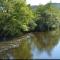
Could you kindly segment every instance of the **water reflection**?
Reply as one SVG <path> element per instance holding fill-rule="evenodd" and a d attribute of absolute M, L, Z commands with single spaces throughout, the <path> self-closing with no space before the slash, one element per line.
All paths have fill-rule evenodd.
<path fill-rule="evenodd" d="M 31 51 L 30 44 L 26 41 L 28 40 L 23 39 L 25 40 L 22 40 L 20 45 L 19 46 L 19 47 L 8 49 L 10 50 L 4 51 L 1 53 L 0 54 L 0 58 L 7 59 L 30 59 L 32 55 L 31 56 Z"/>
<path fill-rule="evenodd" d="M 53 59 L 55 57 L 55 58 L 60 58 L 60 53 L 58 53 L 58 55 L 59 57 L 57 57 L 57 55 L 56 54 L 53 54 L 54 56 L 52 57 L 52 52 L 56 53 L 60 51 L 57 51 L 59 49 L 60 50 L 60 43 L 59 42 L 60 33 L 55 31 L 54 32 L 42 32 L 42 33 L 34 33 L 34 37 L 32 37 L 33 38 L 33 42 L 35 47 L 34 49 L 32 49 L 32 53 L 33 53 L 33 58 L 43 58 L 44 59 L 45 58 L 51 59 L 52 58 Z M 57 50 L 54 52 L 54 50 L 53 50 L 54 48 Z M 57 48 L 59 46 L 59 48 Z M 40 55 L 42 55 L 40 56 Z M 58 45 L 59 44 L 59 45 Z M 58 45 L 58 46 L 57 45 Z M 56 47 L 56 48 L 55 47 Z M 47 55 L 48 54 L 48 55 Z M 35 55 L 35 56 L 34 56 Z"/>
<path fill-rule="evenodd" d="M 21 44 L 18 48 L 12 49 L 10 51 L 14 57 L 14 58 L 19 59 L 19 58 L 22 59 L 30 59 L 31 57 L 31 49 L 29 43 L 27 43 L 27 40 L 23 40 Z"/>
<path fill-rule="evenodd" d="M 53 58 L 51 59 L 56 58 L 60 58 L 60 42 L 59 41 L 60 35 L 59 31 L 52 31 L 50 32 L 39 32 L 31 33 L 27 34 L 23 40 L 21 42 L 19 46 L 20 47 L 13 48 L 8 50 L 1 53 L 0 54 L 0 58 L 5 58 L 12 59 L 32 59 L 30 58 L 34 59 L 38 58 L 41 59 L 39 58 L 44 59 L 42 58 L 46 59 L 44 58 L 49 59 Z M 3 54 L 3 57 L 2 56 Z"/>
<path fill-rule="evenodd" d="M 35 45 L 40 51 L 41 52 L 45 51 L 50 55 L 51 50 L 58 44 L 59 38 L 60 37 L 58 32 L 58 35 L 57 33 L 53 34 L 52 34 L 48 32 L 43 32 L 41 33 L 34 33 L 34 35 L 33 40 Z"/>

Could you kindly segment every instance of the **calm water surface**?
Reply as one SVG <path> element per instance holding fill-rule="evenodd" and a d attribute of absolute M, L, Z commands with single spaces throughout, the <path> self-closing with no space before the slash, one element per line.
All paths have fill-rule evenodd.
<path fill-rule="evenodd" d="M 59 31 L 51 31 L 51 32 L 35 32 L 35 33 L 28 33 L 28 34 L 26 34 L 23 38 L 21 38 L 21 41 L 18 40 L 20 43 L 17 43 L 17 39 L 16 42 L 12 41 L 12 46 L 10 47 L 10 45 L 9 44 L 11 44 L 11 43 L 8 42 L 6 43 L 6 42 L 5 43 L 2 43 L 0 42 L 0 58 L 3 58 L 3 59 L 60 59 L 60 32 Z M 17 43 L 16 45 L 15 43 Z M 13 46 L 15 47 L 13 48 Z M 3 49 L 2 47 L 4 47 Z M 14 42 L 14 43 L 13 43 Z M 8 44 L 7 43 L 8 43 Z M 8 45 L 9 45 L 9 46 Z M 8 46 L 8 47 L 7 47 Z M 10 48 L 9 47 L 10 47 Z M 2 48 L 2 49 L 1 49 Z M 7 49 L 6 49 L 7 48 Z M 9 48 L 9 49 L 8 48 Z"/>

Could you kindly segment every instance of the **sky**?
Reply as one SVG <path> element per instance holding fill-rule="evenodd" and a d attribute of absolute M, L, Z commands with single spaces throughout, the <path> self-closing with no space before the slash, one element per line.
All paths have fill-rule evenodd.
<path fill-rule="evenodd" d="M 49 0 L 26 0 L 27 2 L 27 4 L 36 5 L 43 4 L 45 4 L 51 1 Z M 53 4 L 54 3 L 60 3 L 60 0 L 51 0 Z"/>

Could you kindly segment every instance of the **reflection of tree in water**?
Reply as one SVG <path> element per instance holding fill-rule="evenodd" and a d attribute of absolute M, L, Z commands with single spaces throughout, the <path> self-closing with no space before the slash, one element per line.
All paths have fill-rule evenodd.
<path fill-rule="evenodd" d="M 27 40 L 25 39 L 22 40 L 20 46 L 16 48 L 10 49 L 7 51 L 2 53 L 4 54 L 0 54 L 1 55 L 0 58 L 3 58 L 1 57 L 6 58 L 4 57 L 9 58 L 7 55 L 7 54 L 12 56 L 13 58 L 20 59 L 27 59 L 32 58 L 32 56 L 31 52 L 32 54 L 31 49 L 32 48 L 34 48 L 34 46 L 38 48 L 38 49 L 41 53 L 45 51 L 50 55 L 51 55 L 51 51 L 58 43 L 59 37 L 59 33 L 60 35 L 59 31 L 55 32 L 38 32 L 28 35 L 30 34 L 27 34 L 28 38 Z M 27 38 L 26 35 L 25 37 Z M 30 40 L 29 41 L 29 39 L 30 39 Z M 32 46 L 33 47 L 31 47 L 31 46 Z"/>
<path fill-rule="evenodd" d="M 37 33 L 38 32 L 34 33 L 33 41 L 36 46 L 41 52 L 45 51 L 50 55 L 52 48 L 54 48 L 54 45 L 55 47 L 58 43 L 59 37 L 59 32 L 54 32 L 56 33 L 51 32 L 53 33 L 49 32 L 41 32 Z"/>
<path fill-rule="evenodd" d="M 32 55 L 31 54 L 29 42 L 28 44 L 26 40 L 22 40 L 22 41 L 19 47 L 17 48 L 11 49 L 10 52 L 14 57 L 14 58 L 19 59 L 27 59 L 31 58 Z"/>

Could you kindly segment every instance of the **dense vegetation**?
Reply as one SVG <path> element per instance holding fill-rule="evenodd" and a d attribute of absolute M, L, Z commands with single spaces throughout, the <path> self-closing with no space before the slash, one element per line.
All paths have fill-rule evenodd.
<path fill-rule="evenodd" d="M 51 30 L 56 28 L 59 27 L 60 21 L 59 22 L 60 18 L 59 19 L 60 14 L 59 16 L 60 12 L 58 9 L 54 9 L 56 8 L 52 6 L 51 3 L 49 3 L 45 5 L 41 5 L 37 7 L 36 14 L 37 16 L 36 21 L 37 25 L 36 29 L 39 31 Z"/>
<path fill-rule="evenodd" d="M 30 10 L 26 4 L 26 1 L 24 0 L 0 0 L 0 37 L 2 37 L 6 36 L 4 37 L 9 36 L 14 36 L 19 35 L 23 32 L 21 31 L 28 31 L 28 24 L 31 20 L 32 22 L 33 14 L 31 10 Z"/>
<path fill-rule="evenodd" d="M 40 5 L 35 9 L 31 9 L 31 6 L 26 4 L 26 1 L 24 0 L 0 0 L 0 38 L 8 37 L 12 37 L 16 36 L 20 35 L 19 36 L 25 32 L 40 31 L 50 30 L 55 28 L 59 26 L 60 21 L 58 20 L 60 20 L 59 15 L 60 17 L 60 11 L 59 10 L 54 8 L 54 7 L 51 6 L 51 3 L 49 3 L 45 5 Z M 33 10 L 35 11 L 32 11 Z"/>

